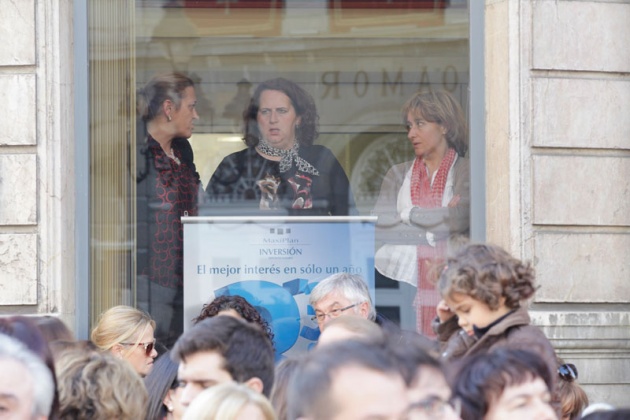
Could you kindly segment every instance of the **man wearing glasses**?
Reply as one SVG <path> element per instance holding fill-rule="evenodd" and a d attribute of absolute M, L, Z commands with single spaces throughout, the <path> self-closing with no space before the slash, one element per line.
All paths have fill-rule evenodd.
<path fill-rule="evenodd" d="M 356 316 L 374 321 L 376 321 L 376 313 L 372 303 L 368 288 L 364 281 L 360 276 L 343 273 L 337 273 L 321 281 L 311 292 L 309 300 L 310 305 L 314 308 L 315 314 L 312 318 L 318 325 L 321 332 L 330 320 L 342 316 Z"/>
<path fill-rule="evenodd" d="M 413 331 L 401 330 L 399 326 L 376 312 L 367 285 L 361 276 L 344 273 L 338 273 L 324 279 L 315 286 L 311 292 L 309 302 L 316 314 L 311 318 L 319 325 L 320 333 L 332 319 L 342 316 L 354 316 L 363 318 L 374 322 L 384 330 L 393 341 L 403 344 L 409 341 L 421 340 L 426 349 L 437 350 L 437 343 Z"/>

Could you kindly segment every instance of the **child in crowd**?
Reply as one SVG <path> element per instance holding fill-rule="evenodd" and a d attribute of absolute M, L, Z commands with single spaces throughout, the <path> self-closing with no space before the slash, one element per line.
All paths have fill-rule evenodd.
<path fill-rule="evenodd" d="M 498 246 L 487 244 L 470 244 L 461 248 L 454 257 L 449 259 L 440 276 L 438 286 L 443 300 L 437 305 L 439 323 L 433 324 L 440 343 L 442 361 L 458 360 L 463 357 L 486 352 L 499 347 L 507 347 L 528 350 L 535 353 L 545 361 L 553 378 L 557 376 L 556 356 L 552 346 L 541 330 L 531 324 L 527 309 L 521 304 L 535 294 L 534 271 L 530 265 L 513 257 Z"/>

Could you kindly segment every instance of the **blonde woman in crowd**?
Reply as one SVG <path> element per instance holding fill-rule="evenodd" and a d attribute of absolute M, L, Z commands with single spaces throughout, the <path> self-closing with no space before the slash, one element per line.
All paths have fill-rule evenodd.
<path fill-rule="evenodd" d="M 91 340 L 100 350 L 109 352 L 117 358 L 126 360 L 140 376 L 145 377 L 153 367 L 153 363 L 158 354 L 155 348 L 155 342 L 154 333 L 156 325 L 154 320 L 146 313 L 135 308 L 121 305 L 109 309 L 100 316 L 98 323 L 91 333 Z"/>
<path fill-rule="evenodd" d="M 144 419 L 146 414 L 147 398 L 147 393 L 141 379 L 126 362 L 119 360 L 107 353 L 77 348 L 65 351 L 56 362 L 60 400 L 60 419 L 85 420 L 131 420 Z"/>
<path fill-rule="evenodd" d="M 264 395 L 256 392 L 245 385 L 230 382 L 211 387 L 201 392 L 193 401 L 184 413 L 183 420 L 278 420 L 269 401 Z"/>

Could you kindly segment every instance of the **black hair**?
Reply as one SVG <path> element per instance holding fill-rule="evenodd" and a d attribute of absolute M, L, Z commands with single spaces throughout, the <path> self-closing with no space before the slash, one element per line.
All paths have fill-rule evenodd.
<path fill-rule="evenodd" d="M 172 350 L 172 356 L 175 361 L 185 362 L 187 357 L 197 353 L 213 351 L 219 353 L 224 359 L 224 368 L 236 382 L 242 383 L 254 377 L 259 378 L 263 384 L 263 394 L 268 397 L 273 386 L 274 372 L 274 353 L 272 345 L 265 332 L 256 325 L 228 316 L 219 316 L 202 320 L 180 336 Z"/>
<path fill-rule="evenodd" d="M 495 400 L 510 386 L 519 385 L 536 378 L 541 378 L 551 392 L 553 385 L 553 379 L 545 361 L 537 355 L 529 351 L 502 347 L 490 352 L 476 355 L 459 361 L 459 370 L 451 384 L 454 397 L 459 398 L 462 404 L 462 420 L 482 419 L 488 413 L 491 402 Z"/>
<path fill-rule="evenodd" d="M 162 420 L 167 414 L 163 401 L 168 391 L 177 386 L 177 374 L 179 364 L 175 362 L 171 359 L 170 354 L 167 352 L 157 358 L 151 371 L 144 379 L 144 383 L 148 394 L 147 420 Z"/>
<path fill-rule="evenodd" d="M 294 82 L 283 78 L 276 78 L 260 83 L 254 93 L 247 108 L 243 111 L 244 133 L 243 139 L 247 146 L 252 147 L 257 146 L 260 139 L 260 132 L 258 126 L 257 118 L 260 104 L 260 97 L 262 93 L 267 90 L 273 90 L 282 92 L 289 98 L 297 116 L 301 117 L 299 127 L 296 127 L 296 139 L 300 145 L 311 146 L 319 134 L 318 128 L 319 122 L 319 116 L 317 112 L 314 100 L 310 94 Z"/>

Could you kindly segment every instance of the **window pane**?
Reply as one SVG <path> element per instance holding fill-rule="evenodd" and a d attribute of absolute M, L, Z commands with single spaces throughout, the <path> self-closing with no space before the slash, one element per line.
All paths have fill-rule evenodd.
<path fill-rule="evenodd" d="M 181 72 L 193 81 L 198 116 L 189 143 L 194 154 L 194 168 L 187 160 L 188 145 L 171 147 L 176 158 L 191 170 L 173 182 L 200 179 L 186 194 L 199 192 L 198 201 L 188 199 L 177 211 L 207 215 L 260 214 L 262 208 L 287 214 L 377 214 L 380 221 L 398 217 L 408 207 L 434 207 L 433 211 L 414 211 L 412 217 L 377 229 L 377 305 L 408 329 L 422 328 L 414 304 L 419 268 L 426 281 L 454 238 L 468 236 L 468 175 L 464 151 L 441 172 L 442 150 L 429 166 L 428 190 L 433 200 L 423 200 L 407 186 L 400 192 L 405 176 L 418 176 L 420 169 L 412 170 L 413 165 L 402 166 L 382 189 L 384 177 L 393 166 L 414 160 L 421 147 L 408 140 L 402 106 L 417 91 L 439 90 L 451 93 L 467 116 L 469 68 L 468 9 L 466 0 L 438 1 L 397 0 L 385 1 L 316 0 L 256 1 L 228 0 L 137 0 L 128 11 L 119 11 L 118 21 L 129 20 L 133 51 L 120 74 L 106 74 L 101 82 L 107 87 L 110 80 L 133 80 L 137 89 L 144 87 L 158 74 Z M 121 149 L 134 179 L 119 194 L 130 207 L 119 220 L 136 229 L 126 229 L 115 245 L 127 261 L 134 278 L 116 288 L 130 289 L 125 302 L 133 303 L 137 285 L 137 303 L 158 319 L 158 339 L 173 341 L 182 326 L 181 227 L 164 213 L 165 208 L 179 201 L 168 196 L 175 188 L 170 183 L 159 204 L 157 185 L 182 168 L 168 157 L 170 142 L 161 142 L 158 132 L 152 132 L 140 117 Z M 312 98 L 319 117 L 319 136 L 314 138 L 315 148 L 309 146 L 308 118 L 289 110 L 289 137 L 283 136 L 281 129 L 264 133 L 266 123 L 275 125 L 280 104 L 265 102 L 273 115 L 256 112 L 251 133 L 270 147 L 264 156 L 251 146 L 251 157 L 243 140 L 243 113 L 261 83 L 280 77 L 293 81 Z M 98 261 L 107 257 L 109 251 L 95 246 L 92 257 L 93 283 L 97 282 Z M 426 319 L 438 295 L 422 282 Z M 285 150 L 283 141 L 300 143 L 299 152 L 284 158 L 274 150 Z M 160 117 L 178 118 L 176 103 L 171 111 L 160 108 Z M 136 121 L 136 114 L 126 108 L 121 111 L 123 120 Z M 114 96 L 135 107 L 135 99 L 117 92 Z M 108 93 L 92 92 L 92 103 L 99 103 Z M 105 54 L 95 47 L 92 51 L 94 60 Z M 105 117 L 100 114 L 92 116 L 94 126 Z M 375 209 L 380 195 L 388 205 Z M 233 172 L 238 174 L 238 182 L 226 181 Z M 107 164 L 112 173 L 128 172 Z M 156 143 L 147 142 L 147 132 L 152 134 Z M 94 217 L 93 225 L 109 222 Z M 93 186 L 92 197 L 103 194 Z M 270 175 L 261 189 L 258 181 Z M 92 208 L 101 206 L 93 197 Z M 103 159 L 104 151 L 92 159 Z M 168 270 L 157 277 L 156 270 Z M 446 124 L 433 120 L 440 128 Z M 160 173 L 159 164 L 167 164 Z"/>

